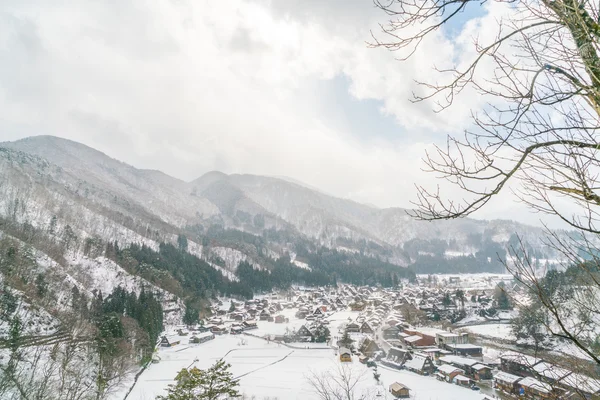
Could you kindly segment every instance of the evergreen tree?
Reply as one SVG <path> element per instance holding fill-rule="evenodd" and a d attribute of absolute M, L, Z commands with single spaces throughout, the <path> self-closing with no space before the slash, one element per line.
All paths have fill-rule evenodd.
<path fill-rule="evenodd" d="M 189 325 L 193 325 L 199 322 L 199 310 L 191 303 L 193 302 L 186 302 L 185 307 L 185 314 L 184 312 L 183 320 L 184 324 Z"/>
<path fill-rule="evenodd" d="M 503 283 L 499 283 L 496 287 L 494 293 L 494 297 L 496 301 L 497 307 L 498 309 L 505 310 L 512 309 L 512 306 L 509 298 L 507 294 Z"/>
<path fill-rule="evenodd" d="M 352 350 L 354 341 L 352 338 L 351 339 L 347 331 L 345 331 L 342 337 L 339 342 L 339 345 L 345 347 Z"/>
<path fill-rule="evenodd" d="M 179 234 L 177 240 L 179 250 L 183 251 L 187 251 L 188 245 L 188 241 L 186 236 L 182 234 Z"/>
<path fill-rule="evenodd" d="M 190 369 L 182 369 L 177 375 L 175 379 L 177 383 L 168 387 L 168 394 L 165 396 L 159 396 L 156 400 L 216 400 L 224 396 L 231 397 L 238 397 L 239 395 L 237 388 L 239 384 L 233 377 L 232 373 L 229 371 L 230 365 L 223 360 L 219 360 L 207 370 L 201 370 L 195 367 Z"/>

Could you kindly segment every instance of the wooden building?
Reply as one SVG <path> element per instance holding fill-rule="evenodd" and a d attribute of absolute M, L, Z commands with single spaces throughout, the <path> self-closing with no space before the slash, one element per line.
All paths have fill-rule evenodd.
<path fill-rule="evenodd" d="M 177 336 L 173 335 L 169 335 L 167 336 L 162 336 L 160 344 L 161 347 L 171 347 L 180 344 L 180 340 Z"/>
<path fill-rule="evenodd" d="M 397 398 L 409 398 L 410 396 L 410 389 L 408 388 L 404 385 L 398 382 L 395 382 L 389 386 L 389 390 L 392 395 Z"/>
<path fill-rule="evenodd" d="M 516 384 L 522 377 L 505 372 L 501 371 L 495 374 L 493 379 L 494 383 L 494 388 L 501 390 L 509 394 L 517 394 L 517 388 Z"/>
<path fill-rule="evenodd" d="M 340 361 L 343 362 L 351 362 L 352 360 L 352 355 L 350 350 L 344 347 L 340 347 L 339 352 Z"/>

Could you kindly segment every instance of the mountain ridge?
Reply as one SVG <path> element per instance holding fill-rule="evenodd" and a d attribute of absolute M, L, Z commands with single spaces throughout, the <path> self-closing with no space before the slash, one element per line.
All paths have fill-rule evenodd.
<path fill-rule="evenodd" d="M 157 222 L 148 222 L 148 218 L 162 221 L 159 231 L 171 235 L 188 227 L 198 226 L 204 229 L 215 224 L 259 235 L 265 230 L 288 230 L 323 246 L 355 251 L 364 251 L 363 242 L 372 248 L 378 248 L 378 254 L 401 266 L 410 265 L 415 257 L 407 253 L 407 244 L 421 248 L 432 247 L 421 242 L 441 241 L 449 251 L 474 254 L 491 243 L 496 243 L 506 250 L 515 233 L 523 235 L 531 245 L 547 258 L 553 257 L 540 239 L 543 229 L 509 220 L 480 220 L 468 218 L 448 221 L 417 221 L 409 216 L 406 209 L 399 207 L 380 208 L 362 204 L 353 200 L 339 198 L 285 179 L 249 174 L 228 174 L 218 171 L 209 171 L 188 183 L 157 170 L 140 169 L 78 142 L 51 136 L 35 136 L 12 142 L 1 142 L 0 147 L 39 157 L 63 172 L 49 172 L 45 179 L 57 187 L 67 188 L 87 201 L 119 212 L 133 224 L 154 226 Z M 25 175 L 35 176 L 44 173 L 33 166 Z M 48 189 L 39 183 L 36 190 L 42 191 Z M 5 166 L 6 175 L 11 177 L 9 168 Z"/>

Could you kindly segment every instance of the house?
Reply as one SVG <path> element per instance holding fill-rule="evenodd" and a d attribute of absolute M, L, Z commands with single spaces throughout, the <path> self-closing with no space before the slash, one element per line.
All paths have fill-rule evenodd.
<path fill-rule="evenodd" d="M 398 382 L 395 382 L 389 386 L 389 390 L 392 395 L 397 398 L 409 398 L 410 396 L 409 392 L 411 390 L 404 385 Z"/>
<path fill-rule="evenodd" d="M 509 394 L 516 394 L 517 390 L 516 383 L 523 378 L 512 374 L 500 371 L 495 374 L 493 378 L 494 382 L 494 388 L 501 390 Z"/>
<path fill-rule="evenodd" d="M 436 335 L 437 330 L 427 330 L 424 328 L 420 328 L 419 330 L 411 329 L 404 329 L 404 333 L 410 336 L 404 338 L 405 343 L 409 346 L 416 347 L 433 346 L 435 345 Z"/>
<path fill-rule="evenodd" d="M 243 326 L 244 330 L 251 330 L 256 329 L 258 328 L 257 324 L 255 320 L 247 320 L 242 323 L 242 328 Z"/>
<path fill-rule="evenodd" d="M 350 323 L 346 325 L 346 332 L 353 332 L 355 333 L 360 332 L 360 327 L 361 327 L 358 323 L 354 322 L 350 322 Z"/>
<path fill-rule="evenodd" d="M 214 325 L 210 328 L 210 332 L 220 335 L 226 333 L 226 327 L 223 325 Z"/>
<path fill-rule="evenodd" d="M 532 368 L 543 360 L 537 358 L 520 353 L 514 352 L 507 352 L 500 357 L 501 364 L 500 369 L 505 372 L 524 377 L 533 376 L 535 375 L 535 371 Z"/>
<path fill-rule="evenodd" d="M 437 374 L 436 375 L 436 376 L 441 379 L 438 380 L 443 380 L 447 382 L 452 382 L 455 376 L 460 374 L 464 374 L 464 371 L 461 369 L 448 364 L 444 364 L 440 366 L 439 365 Z"/>
<path fill-rule="evenodd" d="M 466 343 L 468 344 L 444 344 L 444 348 L 452 352 L 453 354 L 467 357 L 482 358 L 483 354 L 483 347 Z"/>
<path fill-rule="evenodd" d="M 586 399 L 593 399 L 600 398 L 600 380 L 589 377 L 582 374 L 573 372 L 559 381 L 558 386 L 566 390 L 568 394 L 577 394 L 586 396 Z M 572 398 L 566 396 L 564 398 Z M 573 397 L 577 399 L 579 397 Z"/>
<path fill-rule="evenodd" d="M 313 334 L 311 331 L 306 325 L 302 325 L 298 330 L 296 334 L 301 341 L 312 341 L 313 339 Z"/>
<path fill-rule="evenodd" d="M 535 376 L 542 381 L 553 385 L 571 373 L 571 371 L 554 365 L 543 361 L 533 366 L 533 371 L 535 371 Z"/>
<path fill-rule="evenodd" d="M 360 328 L 360 332 L 363 333 L 369 334 L 373 334 L 374 332 L 369 323 L 364 321 Z"/>
<path fill-rule="evenodd" d="M 442 354 L 442 350 L 438 348 L 424 348 L 419 350 L 421 351 L 419 352 L 429 355 L 435 361 L 437 361 L 441 355 Z"/>
<path fill-rule="evenodd" d="M 182 329 L 178 329 L 177 332 L 178 335 L 181 336 L 187 336 L 189 333 L 189 331 Z"/>
<path fill-rule="evenodd" d="M 460 357 L 461 356 L 447 355 L 439 358 L 439 362 L 443 364 L 448 364 L 462 369 L 465 371 L 465 375 L 472 378 L 476 380 L 483 379 L 492 379 L 491 368 L 475 359 Z"/>
<path fill-rule="evenodd" d="M 431 357 L 426 355 L 417 353 L 412 356 L 412 359 L 408 360 L 404 363 L 404 367 L 409 370 L 416 373 L 423 375 L 428 375 L 432 373 L 436 369 L 432 361 Z"/>
<path fill-rule="evenodd" d="M 393 326 L 392 325 L 388 326 L 384 326 L 382 330 L 382 334 L 384 339 L 397 339 L 399 334 L 400 330 L 397 326 Z"/>
<path fill-rule="evenodd" d="M 461 374 L 457 374 L 453 379 L 453 383 L 454 383 L 457 385 L 465 387 L 469 387 L 471 383 L 471 379 Z"/>
<path fill-rule="evenodd" d="M 235 335 L 243 333 L 244 329 L 244 327 L 240 325 L 232 325 L 230 329 L 230 333 L 231 335 Z"/>
<path fill-rule="evenodd" d="M 205 332 L 197 335 L 192 336 L 190 339 L 190 343 L 202 343 L 206 342 L 215 338 L 215 335 L 211 332 Z"/>
<path fill-rule="evenodd" d="M 369 359 L 369 357 L 365 355 L 361 355 L 360 357 L 359 355 L 359 362 L 362 364 L 366 364 Z"/>
<path fill-rule="evenodd" d="M 275 323 L 285 323 L 286 321 L 286 320 L 285 316 L 281 315 L 277 315 L 274 320 Z"/>
<path fill-rule="evenodd" d="M 516 385 L 517 392 L 520 396 L 523 395 L 537 400 L 554 398 L 552 386 L 548 384 L 531 377 L 525 377 L 517 382 Z"/>
<path fill-rule="evenodd" d="M 406 361 L 411 359 L 412 357 L 409 351 L 395 347 L 391 347 L 387 354 L 386 360 L 388 364 L 391 364 L 391 366 L 398 367 L 403 366 Z"/>
<path fill-rule="evenodd" d="M 343 362 L 350 362 L 352 361 L 351 352 L 350 350 L 344 347 L 340 347 L 339 352 L 340 361 Z"/>
<path fill-rule="evenodd" d="M 480 363 L 471 366 L 471 375 L 474 379 L 478 381 L 483 379 L 484 380 L 492 379 L 493 378 L 492 373 L 492 369 L 488 366 L 484 364 Z"/>
<path fill-rule="evenodd" d="M 173 335 L 168 335 L 166 336 L 162 336 L 160 344 L 160 347 L 171 347 L 180 344 L 180 340 L 177 336 Z"/>
<path fill-rule="evenodd" d="M 236 312 L 234 313 L 230 313 L 230 318 L 235 321 L 243 321 L 244 319 L 244 313 L 240 312 Z"/>
<path fill-rule="evenodd" d="M 436 346 L 442 347 L 447 344 L 468 344 L 468 333 L 462 333 L 440 332 L 436 332 Z"/>
<path fill-rule="evenodd" d="M 381 350 L 375 341 L 368 337 L 362 341 L 359 350 L 363 355 L 370 357 L 373 357 L 377 352 L 381 351 Z"/>
<path fill-rule="evenodd" d="M 266 309 L 262 311 L 261 312 L 259 315 L 259 320 L 264 321 L 268 321 L 271 319 L 271 315 Z"/>

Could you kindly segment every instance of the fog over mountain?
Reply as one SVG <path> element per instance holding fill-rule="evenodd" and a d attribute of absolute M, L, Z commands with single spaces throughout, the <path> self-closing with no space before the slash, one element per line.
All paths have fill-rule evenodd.
<path fill-rule="evenodd" d="M 492 258 L 498 249 L 506 250 L 516 234 L 522 235 L 526 242 L 539 252 L 539 258 L 551 258 L 555 256 L 543 243 L 544 234 L 541 228 L 524 225 L 514 221 L 502 220 L 485 221 L 472 219 L 428 222 L 413 219 L 401 208 L 378 208 L 331 196 L 286 179 L 244 174 L 225 174 L 217 171 L 209 172 L 190 182 L 185 182 L 158 171 L 138 169 L 79 143 L 51 136 L 38 136 L 0 144 L 0 169 L 5 178 L 1 185 L 3 197 L 1 209 L 2 216 L 41 227 L 57 214 L 72 226 L 79 228 L 83 236 L 99 236 L 106 240 L 139 241 L 143 238 L 150 240 L 173 240 L 174 235 L 191 227 L 200 227 L 201 232 L 214 225 L 246 232 L 261 236 L 265 230 L 285 231 L 325 247 L 349 252 L 364 251 L 365 242 L 372 253 L 400 266 L 410 265 L 421 255 L 441 255 L 445 257 L 475 255 L 480 251 L 488 251 L 487 257 Z M 132 236 L 109 237 L 122 226 L 137 233 Z M 294 252 L 294 244 L 283 245 Z M 282 251 L 280 243 L 273 251 Z"/>

